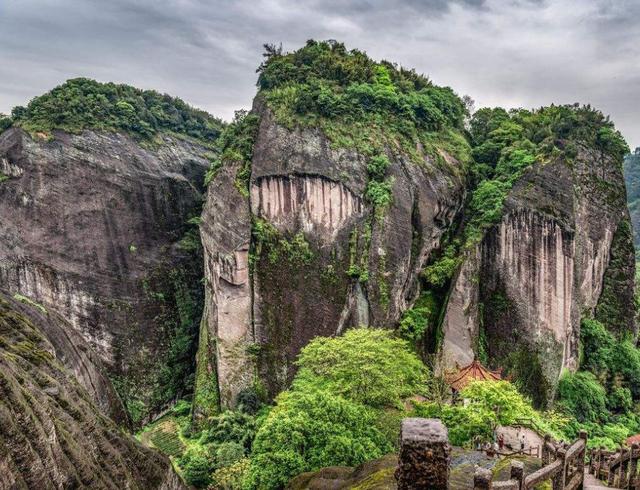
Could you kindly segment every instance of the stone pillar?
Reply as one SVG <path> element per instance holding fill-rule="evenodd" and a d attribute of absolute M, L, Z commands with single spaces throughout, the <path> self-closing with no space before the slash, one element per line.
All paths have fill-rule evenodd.
<path fill-rule="evenodd" d="M 492 478 L 493 476 L 491 470 L 486 469 L 479 467 L 477 467 L 474 474 L 474 490 L 492 490 Z"/>
<path fill-rule="evenodd" d="M 579 438 L 584 441 L 584 447 L 579 456 L 577 462 L 576 466 L 577 470 L 576 471 L 580 473 L 582 479 L 584 473 L 585 461 L 587 450 L 586 445 L 587 447 L 587 432 L 582 429 L 579 433 Z"/>
<path fill-rule="evenodd" d="M 615 453 L 611 456 L 610 457 L 608 467 L 608 477 L 607 482 L 608 486 L 613 487 L 615 478 L 615 472 L 616 470 L 612 467 L 612 463 L 616 456 Z"/>
<path fill-rule="evenodd" d="M 634 442 L 631 447 L 631 459 L 629 469 L 629 488 L 636 488 L 637 484 L 637 468 L 638 458 L 640 450 L 640 446 L 638 443 Z"/>
<path fill-rule="evenodd" d="M 521 490 L 523 486 L 524 474 L 524 462 L 515 460 L 510 463 L 511 465 L 510 478 L 518 482 L 518 490 Z"/>
<path fill-rule="evenodd" d="M 551 458 L 550 455 L 549 451 L 548 444 L 551 440 L 551 436 L 547 433 L 544 437 L 544 439 L 542 447 L 541 454 L 543 465 L 545 465 L 549 464 Z"/>
<path fill-rule="evenodd" d="M 553 477 L 552 482 L 552 490 L 563 490 L 565 486 L 565 479 L 567 467 L 566 454 L 567 450 L 563 447 L 556 450 L 556 458 L 562 461 L 561 471 Z"/>
<path fill-rule="evenodd" d="M 630 449 L 623 448 L 621 451 L 621 455 L 622 461 L 620 465 L 620 470 L 618 484 L 618 488 L 626 488 L 628 482 L 627 477 L 628 479 L 628 470 L 631 453 L 630 455 Z M 629 459 L 626 458 L 629 457 Z"/>
<path fill-rule="evenodd" d="M 406 418 L 402 421 L 399 460 L 395 475 L 398 485 L 398 490 L 448 490 L 450 455 L 451 448 L 448 441 L 448 431 L 439 419 Z"/>

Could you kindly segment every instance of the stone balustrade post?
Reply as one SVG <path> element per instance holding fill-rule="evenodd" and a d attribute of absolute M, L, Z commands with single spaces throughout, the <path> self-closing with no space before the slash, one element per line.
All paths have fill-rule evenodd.
<path fill-rule="evenodd" d="M 398 490 L 448 490 L 450 455 L 451 448 L 448 439 L 448 431 L 439 419 L 407 418 L 402 421 L 400 440 L 400 450 L 398 466 L 395 473 Z"/>
<path fill-rule="evenodd" d="M 587 442 L 587 432 L 582 429 L 579 433 L 579 438 L 584 441 L 584 447 L 581 453 L 578 458 L 576 466 L 576 471 L 583 477 L 584 473 L 586 453 L 587 449 L 586 450 Z"/>
<path fill-rule="evenodd" d="M 605 462 L 605 450 L 604 446 L 601 446 L 599 450 L 599 455 L 597 463 L 596 472 L 595 474 L 598 479 L 600 479 L 602 474 L 603 467 Z"/>
<path fill-rule="evenodd" d="M 565 486 L 565 479 L 567 467 L 566 454 L 567 450 L 563 447 L 556 450 L 556 459 L 560 459 L 562 462 L 561 472 L 560 470 L 553 478 L 552 481 L 552 490 L 563 490 Z"/>
<path fill-rule="evenodd" d="M 545 465 L 549 464 L 550 460 L 550 453 L 548 448 L 548 444 L 551 440 L 551 436 L 547 433 L 544 437 L 544 440 L 542 448 L 541 454 L 543 465 Z"/>
<path fill-rule="evenodd" d="M 628 483 L 628 476 L 629 464 L 631 453 L 629 448 L 621 448 L 621 456 L 623 460 L 620 465 L 618 484 L 618 488 L 626 488 Z M 629 457 L 629 459 L 626 458 Z"/>
<path fill-rule="evenodd" d="M 474 490 L 491 490 L 493 486 L 492 481 L 493 476 L 491 470 L 486 469 L 479 467 L 477 467 L 474 474 Z"/>
<path fill-rule="evenodd" d="M 631 459 L 629 467 L 629 488 L 636 488 L 638 483 L 637 473 L 638 463 L 638 458 L 640 451 L 640 444 L 633 442 L 631 448 L 631 453 L 630 455 Z"/>
<path fill-rule="evenodd" d="M 608 486 L 612 487 L 614 486 L 615 476 L 615 471 L 612 467 L 612 463 L 615 458 L 616 454 L 614 454 L 610 456 L 608 467 L 608 475 L 607 482 Z"/>
<path fill-rule="evenodd" d="M 523 486 L 524 474 L 524 462 L 515 460 L 511 462 L 510 479 L 514 480 L 518 482 L 518 490 L 522 490 Z"/>

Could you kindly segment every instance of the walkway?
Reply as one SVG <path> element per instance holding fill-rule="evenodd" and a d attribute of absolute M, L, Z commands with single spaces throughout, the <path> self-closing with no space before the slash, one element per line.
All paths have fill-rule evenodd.
<path fill-rule="evenodd" d="M 585 468 L 583 490 L 605 490 L 610 488 L 606 486 L 599 480 L 593 475 L 588 472 L 588 467 Z"/>

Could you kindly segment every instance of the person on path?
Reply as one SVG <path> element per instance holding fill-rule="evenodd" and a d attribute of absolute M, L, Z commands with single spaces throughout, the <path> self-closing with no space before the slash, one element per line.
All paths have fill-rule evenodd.
<path fill-rule="evenodd" d="M 521 451 L 524 452 L 525 446 L 525 435 L 523 432 L 522 435 L 520 437 L 520 441 Z"/>

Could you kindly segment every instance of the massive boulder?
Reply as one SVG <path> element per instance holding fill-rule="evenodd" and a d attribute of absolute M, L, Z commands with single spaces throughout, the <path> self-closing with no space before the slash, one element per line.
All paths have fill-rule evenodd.
<path fill-rule="evenodd" d="M 539 162 L 524 172 L 507 196 L 501 221 L 486 231 L 481 241 L 466 253 L 464 261 L 453 283 L 443 322 L 443 343 L 440 355 L 440 370 L 445 371 L 467 364 L 484 351 L 493 367 L 503 367 L 519 379 L 538 405 L 544 406 L 553 399 L 557 382 L 563 369 L 576 370 L 579 363 L 579 335 L 581 318 L 592 315 L 600 319 L 615 333 L 634 332 L 633 298 L 634 254 L 628 210 L 625 205 L 626 194 L 620 163 L 598 150 L 582 145 L 574 159 L 560 157 L 550 162 Z"/>
<path fill-rule="evenodd" d="M 32 135 L 14 126 L 0 135 L 0 170 L 4 177 L 0 185 L 0 286 L 14 294 L 21 295 L 64 317 L 100 357 L 107 367 L 127 405 L 141 417 L 177 395 L 162 377 L 180 367 L 168 364 L 177 330 L 200 318 L 202 261 L 200 247 L 181 246 L 189 219 L 199 214 L 201 207 L 201 185 L 208 162 L 208 150 L 200 144 L 169 136 L 143 143 L 124 133 L 86 130 L 77 135 L 55 130 L 49 135 Z"/>
<path fill-rule="evenodd" d="M 365 196 L 368 179 L 367 158 L 354 150 L 339 148 L 318 128 L 286 128 L 258 95 L 251 115 L 258 118 L 247 192 L 238 182 L 237 175 L 244 169 L 241 161 L 223 166 L 209 186 L 201 224 L 201 234 L 205 253 L 206 303 L 201 330 L 197 403 L 216 403 L 217 388 L 211 380 L 217 375 L 221 405 L 232 406 L 241 391 L 257 382 L 271 397 L 287 386 L 294 373 L 294 358 L 312 337 L 337 335 L 349 327 L 364 325 L 392 327 L 418 294 L 418 277 L 432 251 L 437 248 L 463 202 L 465 183 L 463 165 L 443 151 L 438 159 L 420 150 L 420 164 L 400 152 L 388 151 L 387 180 L 392 183 L 392 203 L 384 210 L 376 210 Z"/>
<path fill-rule="evenodd" d="M 101 412 L 92 399 L 92 394 L 83 386 L 89 381 L 103 383 L 102 379 L 86 361 L 86 352 L 74 352 L 73 337 L 65 338 L 56 319 L 43 311 L 40 305 L 18 303 L 7 294 L 0 292 L 0 488 L 25 489 L 85 488 L 102 489 L 115 489 L 119 488 L 175 490 L 186 488 L 174 471 L 169 460 L 152 450 L 143 447 Z M 69 363 L 75 366 L 71 371 L 64 367 Z M 76 347 L 85 350 L 81 341 Z M 109 391 L 103 385 L 99 391 Z"/>

